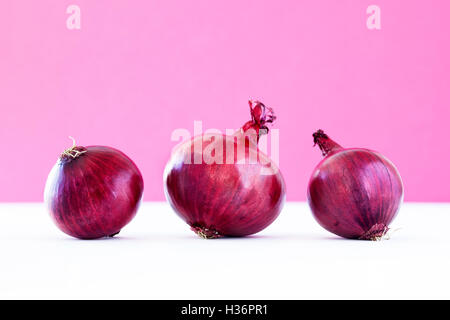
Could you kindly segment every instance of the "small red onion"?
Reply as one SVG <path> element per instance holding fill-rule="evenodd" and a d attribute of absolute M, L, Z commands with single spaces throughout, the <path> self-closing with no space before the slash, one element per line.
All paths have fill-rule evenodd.
<path fill-rule="evenodd" d="M 392 163 L 382 155 L 374 151 L 357 148 L 345 149 L 329 138 L 322 130 L 318 130 L 313 136 L 315 145 L 317 144 L 325 157 L 316 167 L 309 182 L 307 197 L 312 213 L 321 226 L 333 233 L 342 237 L 354 239 L 373 240 L 381 239 L 389 229 L 389 225 L 396 215 L 403 200 L 403 185 L 399 173 Z"/>
<path fill-rule="evenodd" d="M 204 238 L 216 238 L 224 236 L 247 236 L 258 232 L 270 225 L 280 213 L 285 197 L 285 186 L 283 178 L 277 166 L 262 152 L 258 148 L 258 141 L 260 136 L 268 132 L 267 124 L 272 122 L 275 118 L 271 109 L 256 101 L 249 101 L 252 119 L 233 135 L 214 135 L 206 134 L 192 138 L 177 147 L 166 167 L 164 175 L 165 194 L 169 202 L 175 211 L 191 228 L 195 233 Z"/>
<path fill-rule="evenodd" d="M 132 160 L 120 151 L 110 147 L 102 146 L 90 146 L 86 147 L 78 146 L 73 147 L 63 152 L 49 174 L 45 188 L 44 199 L 50 215 L 58 227 L 67 234 L 80 239 L 93 239 L 107 236 L 111 237 L 118 233 L 135 215 L 140 204 L 143 192 L 143 179 L 139 170 Z"/>

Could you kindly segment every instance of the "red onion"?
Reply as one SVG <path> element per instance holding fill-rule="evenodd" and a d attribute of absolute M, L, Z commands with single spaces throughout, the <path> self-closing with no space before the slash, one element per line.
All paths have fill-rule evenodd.
<path fill-rule="evenodd" d="M 169 202 L 178 215 L 188 224 L 195 233 L 204 238 L 216 238 L 224 236 L 247 236 L 258 232 L 265 228 L 273 222 L 279 214 L 284 203 L 285 195 L 285 186 L 283 178 L 277 166 L 272 162 L 270 158 L 258 149 L 258 142 L 261 135 L 268 133 L 267 124 L 273 122 L 275 118 L 272 109 L 268 108 L 258 101 L 249 101 L 252 119 L 233 135 L 213 134 L 204 134 L 193 138 L 180 144 L 174 151 L 171 158 L 166 167 L 164 175 L 165 193 Z"/>
<path fill-rule="evenodd" d="M 130 222 L 137 212 L 143 193 L 143 179 L 139 170 L 132 160 L 120 151 L 110 147 L 102 146 L 90 146 L 86 147 L 78 146 L 73 147 L 63 152 L 48 176 L 44 196 L 46 205 L 53 220 L 62 231 L 74 237 L 84 239 L 93 239 L 107 236 L 111 237 L 118 233 L 126 224 Z"/>
<path fill-rule="evenodd" d="M 356 148 L 347 149 L 343 148 L 328 137 L 322 130 L 318 130 L 313 136 L 315 145 L 317 144 L 325 157 L 316 167 L 309 182 L 308 191 L 308 202 L 315 218 L 321 226 L 329 231 L 345 238 L 369 240 L 379 240 L 387 233 L 389 225 L 396 215 L 403 200 L 403 186 L 399 173 L 392 163 L 382 155 L 371 150 Z"/>

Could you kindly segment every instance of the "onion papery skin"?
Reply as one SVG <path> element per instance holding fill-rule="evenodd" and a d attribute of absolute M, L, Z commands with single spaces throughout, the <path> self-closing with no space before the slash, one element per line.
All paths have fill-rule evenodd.
<path fill-rule="evenodd" d="M 104 146 L 97 146 L 79 147 L 75 146 L 62 154 L 48 176 L 44 194 L 44 199 L 50 215 L 58 228 L 68 235 L 82 239 L 94 239 L 113 236 L 132 220 L 136 214 L 142 199 L 144 185 L 142 176 L 139 170 L 132 160 L 119 150 Z"/>
<path fill-rule="evenodd" d="M 380 240 L 389 229 L 389 225 L 398 213 L 403 199 L 403 186 L 401 178 L 393 163 L 379 153 L 371 150 L 360 148 L 343 148 L 330 139 L 320 129 L 315 135 L 315 141 L 322 150 L 325 157 L 316 167 L 309 182 L 307 196 L 309 205 L 314 217 L 323 228 L 335 234 L 345 238 L 367 240 Z"/>
<path fill-rule="evenodd" d="M 244 128 L 232 135 L 203 135 L 195 137 L 179 145 L 174 151 L 165 169 L 164 176 L 164 182 L 166 198 L 176 213 L 190 226 L 193 231 L 203 238 L 236 237 L 247 236 L 261 231 L 273 222 L 278 216 L 283 206 L 285 198 L 285 184 L 279 168 L 263 153 L 257 148 L 257 141 L 251 140 L 243 153 L 236 152 L 245 141 Z M 204 159 L 194 164 L 194 159 L 203 157 L 207 148 L 216 148 L 215 144 L 221 144 L 224 151 L 227 145 L 236 151 L 232 154 L 223 154 L 222 163 L 205 163 Z M 196 151 L 194 146 L 202 141 L 202 148 Z M 243 128 L 252 127 L 247 123 Z M 258 161 L 249 162 L 250 158 Z"/>

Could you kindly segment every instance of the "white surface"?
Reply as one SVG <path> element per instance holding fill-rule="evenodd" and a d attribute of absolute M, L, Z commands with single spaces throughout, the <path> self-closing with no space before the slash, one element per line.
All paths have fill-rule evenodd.
<path fill-rule="evenodd" d="M 450 222 L 450 204 L 404 204 L 392 227 L 401 229 L 392 234 L 391 239 L 379 242 L 358 241 L 341 239 L 322 229 L 312 217 L 306 203 L 287 203 L 279 218 L 265 230 L 251 238 L 204 240 L 197 237 L 166 203 L 144 203 L 134 220 L 115 238 L 99 240 L 77 240 L 65 235 L 54 226 L 41 204 L 0 204 L 1 231 L 0 236 L 0 298 L 79 299 L 283 299 L 373 298 L 378 299 L 405 298 L 450 298 L 450 243 L 448 226 Z"/>

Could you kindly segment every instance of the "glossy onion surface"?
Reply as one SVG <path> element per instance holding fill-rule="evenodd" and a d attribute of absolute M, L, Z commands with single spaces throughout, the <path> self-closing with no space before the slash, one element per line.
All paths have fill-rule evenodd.
<path fill-rule="evenodd" d="M 90 146 L 86 147 L 74 146 L 63 153 L 52 169 L 47 180 L 44 197 L 47 208 L 53 220 L 60 229 L 67 234 L 77 238 L 86 239 L 92 239 L 115 235 L 135 216 L 142 198 L 143 190 L 143 179 L 139 170 L 132 160 L 120 151 L 113 148 L 102 146 Z"/>
<path fill-rule="evenodd" d="M 389 160 L 377 152 L 366 149 L 355 148 L 344 149 L 320 130 L 314 134 L 314 142 L 319 145 L 325 157 L 316 167 L 309 182 L 307 197 L 312 213 L 321 226 L 333 233 L 346 238 L 369 240 L 377 240 L 382 238 L 388 230 L 388 226 L 397 214 L 403 199 L 403 187 L 401 178 L 397 170 Z"/>
<path fill-rule="evenodd" d="M 252 120 L 245 124 L 241 130 L 230 136 L 222 135 L 205 135 L 196 137 L 179 145 L 174 152 L 165 169 L 164 180 L 166 197 L 177 214 L 200 236 L 204 238 L 216 238 L 224 236 L 247 236 L 258 232 L 265 228 L 274 221 L 281 211 L 285 197 L 285 186 L 283 178 L 277 166 L 263 153 L 259 150 L 257 145 L 259 137 L 269 130 L 264 124 L 272 121 L 274 117 L 268 114 L 265 106 L 259 102 L 252 101 L 249 106 L 252 113 Z M 216 161 L 212 161 L 204 156 L 213 154 Z M 254 129 L 255 135 L 246 135 L 250 129 Z M 245 144 L 247 136 L 247 147 L 242 148 Z M 225 150 L 235 150 L 229 153 Z"/>

